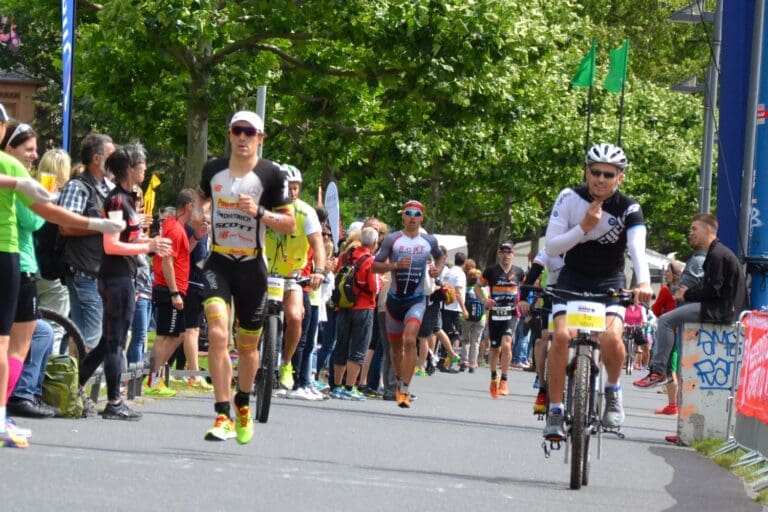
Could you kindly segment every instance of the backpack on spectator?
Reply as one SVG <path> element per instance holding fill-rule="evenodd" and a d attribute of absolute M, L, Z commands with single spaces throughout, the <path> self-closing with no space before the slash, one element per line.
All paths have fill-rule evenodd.
<path fill-rule="evenodd" d="M 341 267 L 335 277 L 335 284 L 332 293 L 331 300 L 334 306 L 343 309 L 348 309 L 355 305 L 358 292 L 355 283 L 355 277 L 358 267 L 368 258 L 372 256 L 366 253 L 355 262 L 352 262 L 352 253 L 350 250 L 344 257 L 345 264 Z"/>
<path fill-rule="evenodd" d="M 63 277 L 67 274 L 68 269 L 63 257 L 64 245 L 64 239 L 60 234 L 58 225 L 46 221 L 43 226 L 34 233 L 34 247 L 40 273 L 43 278 L 49 280 L 55 280 Z"/>
<path fill-rule="evenodd" d="M 43 387 L 43 401 L 49 405 L 59 409 L 63 417 L 74 418 L 82 417 L 84 406 L 79 391 L 79 375 L 77 359 L 68 355 L 54 355 L 49 356 L 46 366 Z"/>
<path fill-rule="evenodd" d="M 475 297 L 473 293 L 471 296 L 468 292 L 465 297 L 465 306 L 468 312 L 468 321 L 475 322 L 480 321 L 484 313 L 484 306 L 483 301 Z"/>

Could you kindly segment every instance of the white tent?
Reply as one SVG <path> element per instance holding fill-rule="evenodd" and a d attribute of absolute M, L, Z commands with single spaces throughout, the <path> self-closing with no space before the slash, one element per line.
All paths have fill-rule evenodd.
<path fill-rule="evenodd" d="M 458 252 L 464 252 L 465 256 L 468 252 L 468 247 L 466 237 L 462 235 L 456 235 L 434 234 L 438 241 L 438 243 L 448 249 L 448 256 L 446 261 L 451 264 L 453 264 L 455 254 Z"/>

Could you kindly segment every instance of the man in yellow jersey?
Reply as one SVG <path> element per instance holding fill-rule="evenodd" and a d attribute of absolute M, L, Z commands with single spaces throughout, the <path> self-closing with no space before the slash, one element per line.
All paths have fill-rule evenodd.
<path fill-rule="evenodd" d="M 288 177 L 290 197 L 292 201 L 290 207 L 296 220 L 296 230 L 290 234 L 279 233 L 272 230 L 268 231 L 265 238 L 265 247 L 268 263 L 269 273 L 274 273 L 286 277 L 298 277 L 308 261 L 308 254 L 312 254 L 314 270 L 310 276 L 310 288 L 315 289 L 321 285 L 325 277 L 325 254 L 320 223 L 314 208 L 299 198 L 302 181 L 301 171 L 291 165 L 282 165 L 281 168 Z M 283 302 L 284 310 L 284 347 L 281 364 L 279 368 L 279 382 L 282 388 L 292 392 L 294 385 L 294 369 L 291 362 L 302 334 L 302 320 L 305 313 L 302 287 L 295 283 L 285 289 Z"/>

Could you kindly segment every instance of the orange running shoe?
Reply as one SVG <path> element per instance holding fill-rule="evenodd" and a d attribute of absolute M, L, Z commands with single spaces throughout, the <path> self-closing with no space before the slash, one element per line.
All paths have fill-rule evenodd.
<path fill-rule="evenodd" d="M 492 379 L 490 383 L 490 396 L 495 399 L 499 396 L 499 380 L 495 379 Z"/>
<path fill-rule="evenodd" d="M 509 394 L 508 381 L 504 380 L 501 380 L 499 384 L 498 394 L 504 396 L 508 396 Z"/>
<path fill-rule="evenodd" d="M 409 392 L 402 392 L 401 395 L 402 400 L 398 403 L 399 407 L 404 408 L 410 408 L 411 404 L 410 400 L 410 396 Z"/>
<path fill-rule="evenodd" d="M 546 391 L 540 389 L 537 395 L 536 400 L 534 404 L 533 409 L 534 414 L 545 414 L 547 409 L 548 400 Z"/>

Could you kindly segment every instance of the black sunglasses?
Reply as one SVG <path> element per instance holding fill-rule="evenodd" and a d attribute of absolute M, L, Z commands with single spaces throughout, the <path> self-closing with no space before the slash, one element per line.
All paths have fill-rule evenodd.
<path fill-rule="evenodd" d="M 244 134 L 248 137 L 253 137 L 258 133 L 256 129 L 252 127 L 246 126 L 232 126 L 231 129 L 231 133 L 236 136 L 241 136 L 239 135 Z"/>
<path fill-rule="evenodd" d="M 322 236 L 327 237 L 331 237 L 332 235 L 332 233 L 330 232 L 324 232 L 323 231 Z"/>
<path fill-rule="evenodd" d="M 603 171 L 596 169 L 590 169 L 590 174 L 595 177 L 599 177 L 602 176 L 606 178 L 607 179 L 611 179 L 615 178 L 617 174 L 614 172 L 607 171 Z"/>

